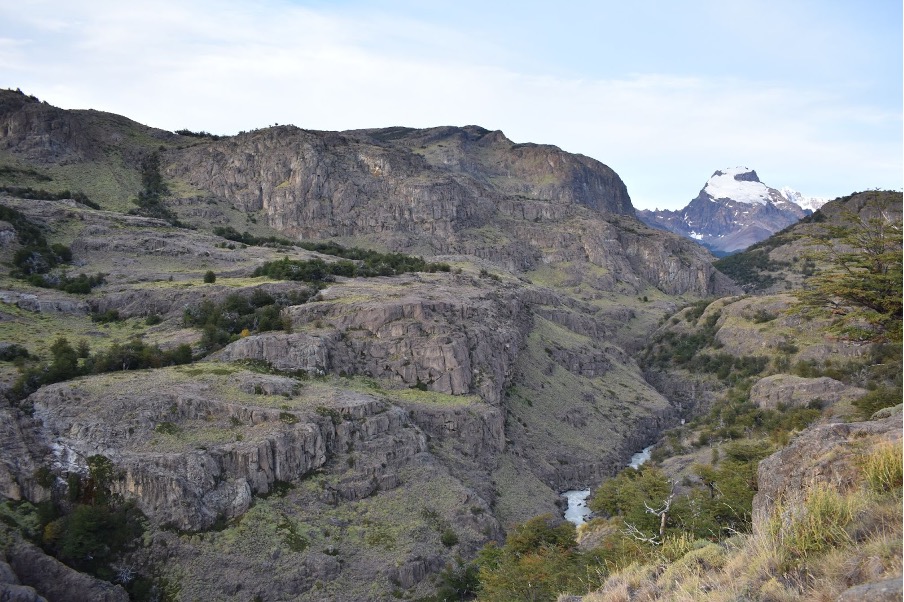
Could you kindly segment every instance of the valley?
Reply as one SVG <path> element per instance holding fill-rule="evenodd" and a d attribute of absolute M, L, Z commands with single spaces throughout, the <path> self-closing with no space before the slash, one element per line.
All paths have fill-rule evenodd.
<path fill-rule="evenodd" d="M 694 501 L 738 461 L 746 472 L 807 440 L 809 429 L 849 423 L 871 444 L 899 444 L 900 354 L 900 310 L 887 305 L 825 312 L 826 301 L 797 295 L 845 252 L 819 225 L 843 214 L 900 225 L 901 193 L 866 193 L 830 202 L 812 217 L 724 263 L 691 240 L 647 226 L 635 217 L 627 187 L 613 170 L 595 160 L 545 145 L 511 143 L 502 133 L 475 126 L 321 132 L 280 125 L 227 137 L 158 131 L 113 114 L 59 109 L 17 92 L 0 90 L 0 392 L 0 495 L 0 546 L 19 586 L 53 600 L 55 584 L 66 582 L 72 599 L 142 600 L 327 600 L 554 599 L 560 593 L 603 597 L 630 559 L 656 562 L 658 545 L 638 551 L 617 537 L 621 517 L 596 494 L 642 450 L 651 455 L 639 475 L 660 471 Z M 596 517 L 574 533 L 541 598 L 517 589 L 532 569 L 519 559 L 558 562 L 556 546 L 541 540 L 508 559 L 507 544 L 544 515 L 562 523 L 565 490 L 589 488 Z M 755 498 L 756 476 L 741 494 L 754 509 L 719 528 L 668 524 L 687 543 L 670 560 L 723 541 L 729 529 L 750 533 L 754 511 L 769 516 L 771 505 Z M 900 248 L 882 244 L 891 290 L 900 292 Z M 879 555 L 882 566 L 849 586 L 901 574 L 892 554 Z M 48 584 L 24 569 L 36 556 L 58 571 Z M 791 475 L 768 484 L 775 492 L 801 484 Z M 598 552 L 595 579 L 575 577 Z M 828 252 L 808 254 L 819 239 Z M 837 435 L 839 447 L 857 437 Z M 900 530 L 888 536 L 900 548 Z"/>

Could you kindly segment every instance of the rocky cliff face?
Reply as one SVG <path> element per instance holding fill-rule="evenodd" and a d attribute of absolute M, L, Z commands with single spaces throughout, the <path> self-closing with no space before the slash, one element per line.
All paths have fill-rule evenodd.
<path fill-rule="evenodd" d="M 639 281 L 648 281 L 673 295 L 687 292 L 712 293 L 731 285 L 720 281 L 702 254 L 686 243 L 669 240 L 664 251 L 659 234 L 652 234 L 630 218 L 633 214 L 626 187 L 610 168 L 585 156 L 571 155 L 551 146 L 514 144 L 501 134 L 473 126 L 456 128 L 370 130 L 339 133 L 305 131 L 288 125 L 241 135 L 230 139 L 166 152 L 167 174 L 247 212 L 260 212 L 272 228 L 296 238 L 341 238 L 372 241 L 395 250 L 422 249 L 430 254 L 471 255 L 523 271 L 553 261 L 586 261 L 612 268 L 614 278 L 637 286 Z M 640 237 L 623 237 L 625 227 L 640 233 Z M 200 198 L 187 204 L 206 202 Z"/>
<path fill-rule="evenodd" d="M 453 436 L 459 440 L 460 461 L 489 461 L 504 450 L 502 414 L 471 399 L 459 408 L 401 407 L 382 395 L 372 395 L 322 386 L 312 387 L 296 379 L 209 367 L 207 374 L 197 375 L 205 368 L 167 371 L 135 377 L 100 376 L 81 382 L 45 387 L 29 400 L 34 406 L 33 438 L 25 456 L 60 473 L 87 473 L 87 458 L 99 453 L 113 460 L 117 475 L 111 491 L 137 501 L 142 511 L 157 524 L 190 530 L 204 530 L 219 521 L 246 514 L 254 496 L 267 495 L 276 484 L 296 481 L 324 467 L 334 458 L 355 450 L 358 461 L 340 480 L 324 486 L 320 497 L 331 504 L 362 499 L 399 486 L 399 470 L 427 451 L 428 437 L 440 441 Z M 215 382 L 219 372 L 231 373 L 224 383 Z"/>
<path fill-rule="evenodd" d="M 265 333 L 240 339 L 212 356 L 220 361 L 259 360 L 285 371 L 304 371 L 311 374 L 362 374 L 406 387 L 413 387 L 453 395 L 476 395 L 497 406 L 512 378 L 512 367 L 532 323 L 529 296 L 523 287 L 451 274 L 420 274 L 395 278 L 378 278 L 361 281 L 344 280 L 320 292 L 317 301 L 287 308 L 283 315 L 292 325 L 293 333 Z"/>
<path fill-rule="evenodd" d="M 126 130 L 136 132 L 143 136 L 163 142 L 179 138 L 173 133 L 147 127 L 121 116 L 92 110 L 82 111 L 65 111 L 32 97 L 5 90 L 0 92 L 0 150 L 8 151 L 40 166 L 75 164 L 98 160 L 110 153 L 123 154 L 123 158 L 136 166 L 141 156 L 141 147 L 124 135 Z"/>
<path fill-rule="evenodd" d="M 509 196 L 551 205 L 581 204 L 601 212 L 629 214 L 632 210 L 625 186 L 612 170 L 595 160 L 566 153 L 552 146 L 515 145 L 500 132 L 490 132 L 477 127 L 422 130 L 372 130 L 340 133 L 308 131 L 289 126 L 271 128 L 168 154 L 168 174 L 226 199 L 246 211 L 264 211 L 272 228 L 305 238 L 393 233 L 399 235 L 431 235 L 455 243 L 454 232 L 483 225 L 499 212 L 498 203 Z"/>
<path fill-rule="evenodd" d="M 0 183 L 77 190 L 84 181 L 106 210 L 94 210 L 78 203 L 0 195 L 0 201 L 73 252 L 72 270 L 106 274 L 106 284 L 88 295 L 66 294 L 0 275 L 0 315 L 6 339 L 45 359 L 58 335 L 84 343 L 94 354 L 139 340 L 168 349 L 186 343 L 200 351 L 201 329 L 185 327 L 183 311 L 260 291 L 286 296 L 310 285 L 251 277 L 256 266 L 281 258 L 337 260 L 284 243 L 250 246 L 212 234 L 214 224 L 265 237 L 317 239 L 432 256 L 451 263 L 451 272 L 375 278 L 336 278 L 309 302 L 281 308 L 281 324 L 290 329 L 238 336 L 215 355 L 189 366 L 95 375 L 49 385 L 2 411 L 0 483 L 4 497 L 17 500 L 65 499 L 68 476 L 85 474 L 88 457 L 104 455 L 116 468 L 111 490 L 136 503 L 149 519 L 151 531 L 133 558 L 145 571 L 179 583 L 184 598 L 342 600 L 389 599 L 393 590 L 417 598 L 433 593 L 432 577 L 457 556 L 470 559 L 485 542 L 504 537 L 503 528 L 543 512 L 556 512 L 559 491 L 604 479 L 678 416 L 674 405 L 648 385 L 631 354 L 680 296 L 704 296 L 737 290 L 711 266 L 711 256 L 691 241 L 646 227 L 634 218 L 626 188 L 615 173 L 597 161 L 549 146 L 512 144 L 503 134 L 476 127 L 313 132 L 285 125 L 218 140 L 157 132 L 116 116 L 56 109 L 18 95 L 0 95 L 0 165 Z M 138 192 L 140 159 L 156 150 L 171 194 L 163 202 L 195 230 L 121 212 Z M 0 261 L 10 261 L 21 245 L 11 224 L 0 246 Z M 102 325 L 90 318 L 115 312 L 120 321 Z M 18 372 L 4 360 L 0 373 L 12 383 Z M 35 482 L 38 468 L 52 472 L 52 484 Z M 216 272 L 216 283 L 202 283 L 206 271 Z"/>

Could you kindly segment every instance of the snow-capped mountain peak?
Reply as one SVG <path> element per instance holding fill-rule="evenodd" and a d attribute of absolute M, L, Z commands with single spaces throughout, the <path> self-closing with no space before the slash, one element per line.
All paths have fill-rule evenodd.
<path fill-rule="evenodd" d="M 755 171 L 745 167 L 739 166 L 722 170 L 717 170 L 707 182 L 702 192 L 708 195 L 713 199 L 730 199 L 738 202 L 764 205 L 774 199 L 770 194 L 770 188 L 761 183 Z"/>
<path fill-rule="evenodd" d="M 825 203 L 824 199 L 805 197 L 797 191 L 787 188 L 780 190 L 768 186 L 760 181 L 756 172 L 746 167 L 739 166 L 715 171 L 698 195 L 684 209 L 677 211 L 638 211 L 639 218 L 651 226 L 671 231 L 696 240 L 716 253 L 723 254 L 743 249 L 794 223 L 814 211 Z"/>
<path fill-rule="evenodd" d="M 781 194 L 789 201 L 797 205 L 803 209 L 814 212 L 824 205 L 829 199 L 818 197 L 806 197 L 801 193 L 788 187 L 784 187 L 780 189 Z"/>

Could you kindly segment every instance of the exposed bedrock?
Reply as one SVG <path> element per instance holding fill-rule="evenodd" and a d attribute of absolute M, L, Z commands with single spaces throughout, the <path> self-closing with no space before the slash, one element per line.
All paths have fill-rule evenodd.
<path fill-rule="evenodd" d="M 490 403 L 499 404 L 504 387 L 512 377 L 512 367 L 531 321 L 527 303 L 515 291 L 458 287 L 451 278 L 421 283 L 414 277 L 404 282 L 406 286 L 383 291 L 393 295 L 380 295 L 380 281 L 360 284 L 369 294 L 359 302 L 353 289 L 332 300 L 329 289 L 323 293 L 325 300 L 288 308 L 284 311 L 297 329 L 305 329 L 305 334 L 272 333 L 248 337 L 228 346 L 214 357 L 222 360 L 257 359 L 268 361 L 279 369 L 365 375 L 407 386 L 425 387 L 430 390 L 454 395 L 477 394 Z"/>
<path fill-rule="evenodd" d="M 32 459 L 10 470 L 32 474 L 34 466 L 49 465 L 56 475 L 87 472 L 87 459 L 99 453 L 113 460 L 117 475 L 110 489 L 137 502 L 141 510 L 157 523 L 192 530 L 208 528 L 219 519 L 239 516 L 248 510 L 253 495 L 267 494 L 277 482 L 296 481 L 323 467 L 334 457 L 354 450 L 359 459 L 353 471 L 323 491 L 324 501 L 332 503 L 362 498 L 399 485 L 398 470 L 427 450 L 427 440 L 452 441 L 455 460 L 470 477 L 475 470 L 489 470 L 504 445 L 502 413 L 478 401 L 458 407 L 428 406 L 404 408 L 374 396 L 348 391 L 330 395 L 313 408 L 308 402 L 294 409 L 263 407 L 243 401 L 223 401 L 224 394 L 204 385 L 188 382 L 170 384 L 167 390 L 153 392 L 153 384 L 138 377 L 131 391 L 116 392 L 104 384 L 104 377 L 44 387 L 29 398 L 44 434 L 20 450 L 20 457 Z M 259 395 L 277 395 L 291 401 L 300 384 L 290 378 L 242 372 L 234 379 L 237 397 L 248 383 Z M 34 499 L 41 491 L 16 491 L 17 495 Z M 8 486 L 19 487 L 14 479 Z"/>

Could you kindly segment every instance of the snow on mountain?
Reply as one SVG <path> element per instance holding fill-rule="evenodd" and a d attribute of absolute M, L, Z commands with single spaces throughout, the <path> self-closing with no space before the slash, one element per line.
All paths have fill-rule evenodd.
<path fill-rule="evenodd" d="M 716 171 L 706 184 L 703 191 L 713 199 L 730 199 L 741 203 L 766 204 L 772 200 L 769 187 L 759 181 L 755 171 L 742 166 Z"/>
<path fill-rule="evenodd" d="M 796 222 L 826 203 L 824 199 L 805 197 L 800 193 L 789 188 L 779 190 L 762 183 L 754 170 L 741 166 L 715 171 L 698 195 L 684 209 L 677 211 L 637 211 L 638 217 L 649 225 L 691 238 L 718 254 L 731 253 L 745 248 Z"/>
<path fill-rule="evenodd" d="M 825 204 L 829 199 L 818 197 L 806 197 L 801 193 L 788 187 L 784 187 L 780 189 L 781 194 L 789 201 L 797 205 L 805 210 L 809 210 L 814 212 Z"/>

